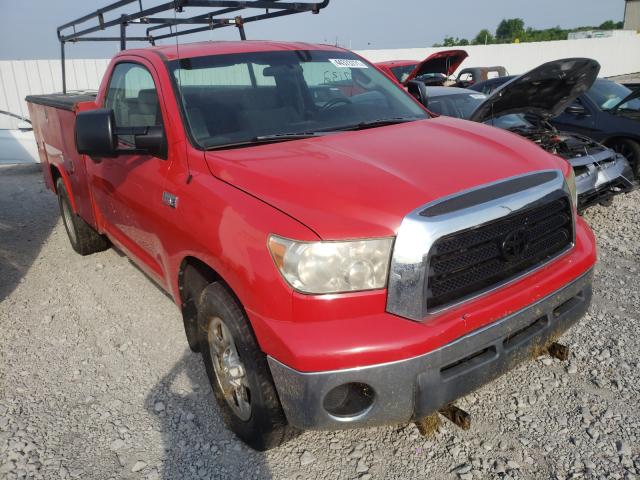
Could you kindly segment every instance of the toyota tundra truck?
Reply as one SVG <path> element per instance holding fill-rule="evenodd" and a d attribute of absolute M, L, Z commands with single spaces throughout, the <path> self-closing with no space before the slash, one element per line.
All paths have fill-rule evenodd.
<path fill-rule="evenodd" d="M 403 89 L 368 61 L 349 51 L 332 46 L 264 41 L 198 43 L 125 50 L 113 57 L 97 93 L 82 92 L 27 97 L 47 187 L 57 195 L 62 219 L 73 249 L 83 256 L 115 246 L 171 296 L 182 313 L 189 347 L 201 355 L 215 397 L 228 427 L 251 447 L 262 450 L 279 445 L 294 432 L 307 429 L 330 430 L 418 422 L 540 352 L 582 317 L 589 305 L 596 250 L 593 233 L 577 214 L 574 173 L 567 162 L 508 132 L 455 118 L 433 117 Z"/>

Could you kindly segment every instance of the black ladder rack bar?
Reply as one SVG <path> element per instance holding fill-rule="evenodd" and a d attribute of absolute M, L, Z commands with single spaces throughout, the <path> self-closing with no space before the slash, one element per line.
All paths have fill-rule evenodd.
<path fill-rule="evenodd" d="M 61 45 L 61 52 L 63 93 L 66 93 L 65 43 L 119 41 L 121 50 L 125 50 L 127 41 L 147 41 L 153 45 L 159 40 L 231 26 L 237 26 L 242 40 L 246 40 L 244 24 L 267 19 L 281 17 L 297 13 L 310 12 L 317 14 L 322 9 L 328 6 L 330 0 L 311 2 L 297 2 L 281 0 L 174 0 L 144 9 L 141 0 L 119 0 L 102 8 L 57 27 L 57 35 Z M 185 19 L 153 17 L 153 15 L 169 11 L 183 12 L 186 7 L 212 8 L 217 10 Z M 138 8 L 132 13 L 120 15 L 114 19 L 105 22 L 105 14 L 132 4 L 137 4 Z M 153 25 L 147 28 L 145 36 L 127 36 L 128 26 Z M 247 9 L 263 9 L 266 13 L 246 16 L 237 15 L 231 19 L 222 17 L 231 13 L 240 12 Z M 90 34 L 116 26 L 119 27 L 119 36 L 90 36 Z M 172 26 L 183 25 L 206 25 L 181 31 Z M 154 36 L 150 33 L 163 28 L 169 28 L 169 32 Z M 89 23 L 79 30 L 81 24 L 97 20 L 97 25 Z"/>
<path fill-rule="evenodd" d="M 176 33 L 171 33 L 154 36 L 152 40 L 161 40 L 167 38 L 213 30 L 229 26 L 236 26 L 242 30 L 244 24 L 266 19 L 267 18 L 273 18 L 285 16 L 297 13 L 292 11 L 281 11 L 279 12 L 274 12 L 267 14 L 250 17 L 236 17 L 236 19 L 225 19 L 222 23 L 215 22 L 211 25 L 184 30 Z M 239 19 L 240 23 L 237 23 Z"/>
<path fill-rule="evenodd" d="M 210 19 L 215 16 L 219 16 L 240 11 L 244 9 L 241 7 L 237 7 L 233 8 L 226 8 L 203 14 L 192 17 L 185 20 L 191 20 Z M 147 29 L 147 33 L 149 36 L 150 31 L 171 26 L 169 25 L 157 25 Z M 280 0 L 272 0 L 276 2 Z M 156 23 L 154 22 L 148 22 L 151 23 Z"/>

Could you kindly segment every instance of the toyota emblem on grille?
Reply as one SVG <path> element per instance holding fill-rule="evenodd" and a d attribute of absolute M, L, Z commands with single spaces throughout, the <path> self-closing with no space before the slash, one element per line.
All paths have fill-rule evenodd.
<path fill-rule="evenodd" d="M 529 247 L 529 234 L 527 230 L 522 228 L 508 234 L 504 239 L 501 245 L 502 254 L 505 260 L 510 261 L 520 258 L 525 254 Z"/>

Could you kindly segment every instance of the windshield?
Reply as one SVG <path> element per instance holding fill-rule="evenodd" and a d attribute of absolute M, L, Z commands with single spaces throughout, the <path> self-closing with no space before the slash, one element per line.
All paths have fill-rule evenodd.
<path fill-rule="evenodd" d="M 391 67 L 390 69 L 394 76 L 400 83 L 404 83 L 408 78 L 411 73 L 416 69 L 417 63 L 413 64 L 402 66 Z"/>
<path fill-rule="evenodd" d="M 468 119 L 471 115 L 488 97 L 481 93 L 472 92 L 468 93 L 436 96 L 428 96 L 428 104 L 427 108 L 432 112 L 441 115 L 454 117 L 464 119 Z"/>
<path fill-rule="evenodd" d="M 424 110 L 401 89 L 377 69 L 349 52 L 323 51 L 271 51 L 198 57 L 170 62 L 170 69 L 180 92 L 182 105 L 191 135 L 198 145 L 206 149 L 241 144 L 266 137 L 336 131 L 387 120 L 414 120 L 428 118 Z"/>
<path fill-rule="evenodd" d="M 632 93 L 632 90 L 622 85 L 612 81 L 603 79 L 598 79 L 587 93 L 587 95 L 601 110 L 611 110 Z M 633 110 L 640 111 L 640 98 L 635 98 L 618 107 L 621 110 Z"/>

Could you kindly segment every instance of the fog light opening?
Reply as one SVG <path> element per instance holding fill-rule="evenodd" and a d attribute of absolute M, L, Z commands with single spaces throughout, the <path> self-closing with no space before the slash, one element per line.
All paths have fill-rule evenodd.
<path fill-rule="evenodd" d="M 339 419 L 343 419 L 347 420 L 353 417 L 361 416 L 369 411 L 373 405 L 375 398 L 375 393 L 372 387 L 366 384 L 353 382 L 337 386 L 328 392 L 324 398 L 323 403 L 324 409 L 331 415 Z"/>

